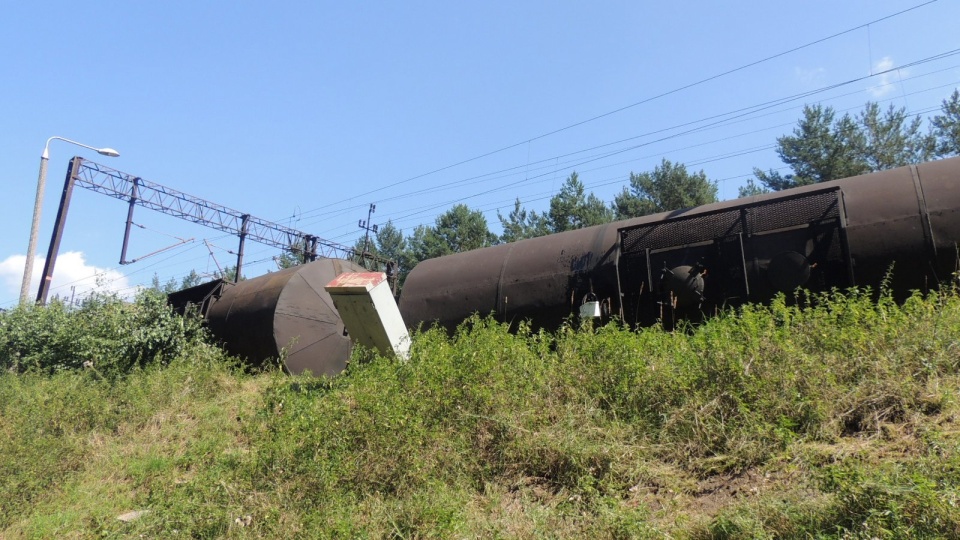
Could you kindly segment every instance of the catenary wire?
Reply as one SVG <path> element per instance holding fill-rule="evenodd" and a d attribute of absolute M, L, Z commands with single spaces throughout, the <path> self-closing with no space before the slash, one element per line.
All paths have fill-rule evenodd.
<path fill-rule="evenodd" d="M 364 197 L 428 176 L 441 172 L 542 139 L 657 100 L 747 69 L 853 32 L 935 3 L 938 0 L 930 0 L 905 9 L 812 41 L 740 66 L 638 101 L 627 105 L 530 138 L 525 140 L 420 174 L 344 199 L 302 212 L 301 216 L 354 200 Z"/>

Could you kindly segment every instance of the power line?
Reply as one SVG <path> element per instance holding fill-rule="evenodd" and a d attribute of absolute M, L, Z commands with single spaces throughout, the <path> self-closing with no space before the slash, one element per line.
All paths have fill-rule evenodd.
<path fill-rule="evenodd" d="M 391 221 L 395 223 L 403 223 L 403 221 L 436 209 L 445 207 L 452 204 L 475 198 L 479 196 L 515 187 L 518 183 L 527 181 L 526 180 L 518 182 L 514 182 L 507 185 L 466 196 L 461 196 L 455 199 L 446 201 L 438 204 L 432 204 L 415 209 L 411 212 Z M 775 145 L 772 144 L 761 147 L 738 150 L 719 156 L 689 161 L 685 164 L 695 166 L 730 158 L 775 148 Z M 910 112 L 909 115 L 915 115 L 926 114 L 939 109 L 939 107 L 930 107 L 918 111 Z M 541 178 L 560 171 L 566 170 L 567 166 L 556 170 L 551 170 L 541 174 L 530 177 L 529 179 Z M 589 172 L 629 162 L 621 162 L 594 169 L 590 169 L 581 172 Z M 682 148 L 681 150 L 697 146 L 704 146 L 717 141 L 709 141 L 707 142 Z M 581 161 L 576 164 L 579 165 L 600 159 L 600 158 Z M 762 131 L 773 128 L 764 128 L 764 129 L 733 136 L 735 137 L 753 133 L 757 131 Z M 621 153 L 632 149 L 636 147 L 631 147 L 611 153 Z M 852 110 L 852 108 L 840 112 Z"/>
<path fill-rule="evenodd" d="M 531 138 L 448 165 L 423 173 L 338 201 L 334 202 L 303 212 L 301 216 L 319 211 L 336 205 L 380 192 L 384 190 L 497 154 L 598 120 L 657 100 L 747 69 L 780 57 L 790 54 L 890 19 L 934 3 L 938 0 L 930 0 L 920 4 L 842 31 L 725 71 L 641 100 L 633 103 Z"/>
<path fill-rule="evenodd" d="M 812 90 L 779 98 L 659 129 L 654 130 L 630 137 L 559 155 L 549 157 L 524 165 L 517 165 L 390 197 L 380 198 L 381 202 L 394 201 L 442 190 L 483 179 L 505 178 L 504 173 L 523 170 L 529 173 L 529 165 L 549 164 L 558 160 L 663 133 L 668 133 L 685 127 L 698 126 L 687 130 L 640 144 L 592 156 L 579 161 L 572 160 L 549 167 L 548 175 L 644 146 L 647 146 L 670 139 L 762 117 L 776 112 L 761 115 L 755 114 L 786 104 L 906 68 L 923 64 L 960 54 L 959 48 L 882 71 Z M 317 219 L 307 219 L 305 223 L 315 224 L 341 216 L 345 211 L 335 211 Z M 544 178 L 544 173 L 533 176 L 528 176 L 503 188 L 511 188 L 534 179 Z M 948 68 L 908 78 L 913 79 L 944 71 Z M 839 95 L 834 98 L 852 95 L 860 91 Z M 547 167 L 538 167 L 533 170 L 541 170 Z"/>
<path fill-rule="evenodd" d="M 759 117 L 755 113 L 784 104 L 790 101 L 806 97 L 832 89 L 837 88 L 889 72 L 896 71 L 905 68 L 949 57 L 960 53 L 960 49 L 955 49 L 900 66 L 896 68 L 892 68 L 884 72 L 875 73 L 871 75 L 854 79 L 809 92 L 770 101 L 757 105 L 740 109 L 719 115 L 714 115 L 697 121 L 680 124 L 671 128 L 664 128 L 650 133 L 660 133 L 669 131 L 681 127 L 695 125 L 709 119 L 718 119 L 717 121 L 709 124 L 699 126 L 687 131 L 673 134 L 664 138 L 594 156 L 590 156 L 588 159 L 577 162 L 572 166 L 575 166 L 601 160 L 639 147 L 644 146 L 670 138 L 680 137 L 691 133 L 708 129 L 713 129 L 720 126 L 745 121 L 743 117 L 748 117 L 754 119 Z M 593 150 L 606 147 L 626 141 L 634 140 L 650 134 L 645 134 L 625 139 L 566 154 L 553 158 L 542 160 L 536 163 L 547 162 L 560 157 L 565 157 L 572 156 Z M 456 200 L 438 205 L 432 205 L 400 217 L 396 222 L 418 215 L 421 215 L 433 209 L 445 206 L 453 202 L 457 202 L 465 199 L 463 196 Z M 160 263 L 164 262 L 179 256 L 191 250 L 184 249 L 176 252 L 165 258 L 127 274 L 124 276 L 130 276 L 141 272 Z M 503 187 L 482 192 L 469 196 L 466 199 L 473 198 L 486 194 L 516 186 L 516 181 L 508 186 Z M 540 178 L 554 173 L 561 169 L 554 167 L 545 173 L 530 177 L 529 180 Z M 493 173 L 488 173 L 484 176 L 511 171 L 517 169 L 516 166 Z M 96 274 L 74 281 L 67 285 L 75 284 L 84 279 L 90 279 L 98 274 Z M 267 258 L 256 261 L 248 264 L 253 264 L 265 261 L 271 259 Z M 456 184 L 464 182 L 462 179 L 449 184 Z M 62 290 L 65 285 L 59 285 L 56 290 Z M 725 159 L 723 156 L 710 161 L 715 161 L 721 159 Z M 732 115 L 734 113 L 742 111 L 742 114 Z M 402 196 L 397 196 L 392 199 L 404 198 Z M 115 269 L 103 269 L 102 271 L 117 270 Z M 702 146 L 709 143 L 703 143 L 695 146 Z M 929 111 L 936 110 L 936 107 L 927 110 Z M 694 164 L 699 163 L 695 161 L 689 163 Z M 609 167 L 613 165 L 607 165 L 601 168 Z M 564 169 L 570 166 L 565 164 Z M 618 179 L 623 179 L 621 175 Z"/>

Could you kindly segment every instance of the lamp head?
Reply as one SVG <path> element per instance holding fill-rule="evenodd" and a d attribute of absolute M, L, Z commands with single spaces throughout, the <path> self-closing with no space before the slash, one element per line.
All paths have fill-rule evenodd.
<path fill-rule="evenodd" d="M 96 150 L 99 154 L 111 157 L 119 157 L 119 152 L 111 148 L 101 148 Z"/>

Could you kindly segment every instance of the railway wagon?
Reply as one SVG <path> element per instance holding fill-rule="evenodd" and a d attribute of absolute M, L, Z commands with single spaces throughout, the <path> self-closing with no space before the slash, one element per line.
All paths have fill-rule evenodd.
<path fill-rule="evenodd" d="M 889 286 L 897 294 L 933 288 L 957 273 L 960 236 L 960 157 L 915 165 L 745 198 L 626 220 L 421 261 L 407 277 L 400 300 L 400 311 L 408 327 L 438 323 L 450 329 L 474 313 L 491 314 L 503 322 L 529 320 L 535 327 L 557 327 L 587 302 L 596 302 L 603 320 L 616 317 L 633 326 L 701 317 L 727 306 L 768 301 L 778 293 L 788 293 L 800 287 L 815 291 L 854 286 L 878 287 L 891 268 Z"/>

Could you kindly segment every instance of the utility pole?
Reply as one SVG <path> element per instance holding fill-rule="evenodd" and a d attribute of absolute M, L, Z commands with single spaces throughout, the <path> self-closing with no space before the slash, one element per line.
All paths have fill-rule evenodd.
<path fill-rule="evenodd" d="M 119 153 L 111 148 L 97 148 L 58 136 L 49 137 L 42 153 L 39 171 L 37 189 L 26 259 L 20 296 L 20 304 L 26 303 L 29 292 L 39 227 L 40 218 L 45 187 L 47 169 L 49 158 L 49 145 L 54 140 L 59 140 L 95 151 L 100 154 L 110 157 L 118 157 Z"/>
<path fill-rule="evenodd" d="M 368 256 L 369 233 L 371 232 L 378 233 L 378 226 L 374 224 L 370 224 L 372 215 L 375 211 L 376 207 L 374 203 L 371 203 L 368 212 L 368 217 L 366 221 L 362 220 L 359 221 L 359 228 L 364 229 L 365 231 L 364 243 L 362 256 L 364 267 Z"/>

